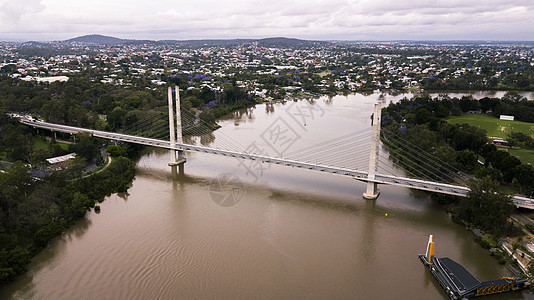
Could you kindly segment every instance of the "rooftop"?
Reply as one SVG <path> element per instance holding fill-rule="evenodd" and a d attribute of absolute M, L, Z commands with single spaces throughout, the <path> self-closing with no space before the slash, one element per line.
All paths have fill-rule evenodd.
<path fill-rule="evenodd" d="M 47 162 L 51 164 L 55 164 L 67 161 L 67 160 L 75 158 L 76 154 L 75 153 L 71 153 L 69 154 L 57 157 L 50 158 L 46 159 Z"/>

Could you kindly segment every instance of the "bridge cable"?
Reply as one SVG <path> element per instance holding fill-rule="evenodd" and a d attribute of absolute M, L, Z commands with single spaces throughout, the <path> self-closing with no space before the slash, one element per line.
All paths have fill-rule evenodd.
<path fill-rule="evenodd" d="M 432 175 L 437 176 L 436 172 L 440 173 L 444 176 L 448 178 L 452 181 L 457 181 L 448 172 L 452 172 L 446 169 L 447 173 L 440 169 L 436 162 L 431 159 L 428 159 L 432 157 L 428 155 L 425 157 L 419 157 L 413 153 L 428 154 L 419 148 L 416 149 L 419 151 L 412 151 L 413 148 L 409 149 L 410 151 L 406 150 L 401 147 L 394 147 L 399 145 L 391 143 L 388 145 L 389 140 L 387 138 L 383 141 L 386 141 L 385 145 L 388 146 L 388 151 L 395 155 L 392 157 L 400 162 L 405 161 L 406 167 L 402 169 L 409 167 L 411 169 L 417 169 L 416 166 L 423 170 L 425 170 L 427 173 L 426 177 L 434 178 L 435 179 L 440 177 L 432 177 Z"/>
<path fill-rule="evenodd" d="M 461 172 L 462 171 L 458 169 L 446 162 L 438 158 L 417 146 L 410 142 L 404 139 L 398 135 L 386 129 L 382 131 L 388 134 L 392 135 L 398 140 L 402 141 L 401 145 L 403 144 L 407 146 L 411 146 L 411 149 L 416 149 L 417 151 L 415 152 L 419 152 L 425 154 L 426 154 L 427 158 L 432 158 L 429 160 L 439 166 L 444 166 L 449 168 L 447 169 L 455 172 L 450 172 L 456 174 Z"/>

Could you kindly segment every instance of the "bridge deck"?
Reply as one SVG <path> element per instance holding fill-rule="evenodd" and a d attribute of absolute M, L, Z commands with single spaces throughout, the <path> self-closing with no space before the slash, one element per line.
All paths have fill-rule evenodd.
<path fill-rule="evenodd" d="M 379 184 L 387 184 L 409 188 L 452 195 L 465 197 L 469 191 L 469 187 L 403 177 L 381 174 L 375 174 L 375 179 L 369 179 L 367 171 L 357 170 L 353 170 L 344 168 L 296 161 L 292 160 L 261 155 L 206 147 L 186 144 L 173 144 L 169 141 L 135 136 L 131 135 L 88 129 L 70 126 L 54 124 L 40 121 L 21 118 L 20 122 L 27 125 L 48 130 L 72 134 L 83 132 L 89 133 L 96 137 L 113 140 L 139 144 L 173 150 L 186 150 L 253 160 L 260 160 L 264 162 L 312 170 L 350 177 L 366 182 L 375 182 Z M 518 196 L 514 196 L 513 201 L 516 206 L 525 208 L 534 209 L 534 199 Z"/>

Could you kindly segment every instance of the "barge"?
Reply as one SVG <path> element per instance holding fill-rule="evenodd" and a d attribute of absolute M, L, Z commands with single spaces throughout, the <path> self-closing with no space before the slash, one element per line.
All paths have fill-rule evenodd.
<path fill-rule="evenodd" d="M 430 235 L 427 247 L 426 253 L 419 255 L 420 260 L 428 267 L 431 273 L 451 299 L 468 299 L 474 297 L 500 293 L 522 289 L 526 287 L 530 284 L 526 279 L 515 277 L 503 277 L 500 279 L 482 282 L 474 276 L 464 267 L 450 258 L 446 257 L 438 258 L 434 256 L 434 247 L 433 236 Z"/>

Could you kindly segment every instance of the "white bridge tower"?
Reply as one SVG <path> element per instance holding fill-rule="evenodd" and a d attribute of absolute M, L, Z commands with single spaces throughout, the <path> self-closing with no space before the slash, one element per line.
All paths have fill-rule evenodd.
<path fill-rule="evenodd" d="M 175 105 L 176 109 L 174 111 L 173 104 L 172 89 L 170 86 L 168 89 L 169 118 L 170 143 L 171 145 L 169 166 L 176 167 L 174 166 L 179 166 L 183 167 L 183 165 L 186 161 L 183 154 L 185 152 L 177 146 L 183 144 L 182 134 L 181 115 L 180 104 L 179 87 L 175 85 Z"/>
<path fill-rule="evenodd" d="M 366 190 L 362 197 L 369 200 L 374 200 L 378 198 L 380 191 L 377 187 L 377 183 L 372 181 L 376 180 L 375 179 L 375 175 L 377 171 L 378 165 L 378 160 L 380 137 L 381 113 L 381 106 L 380 102 L 375 104 L 373 117 L 372 132 L 371 144 L 370 151 L 370 156 L 368 174 L 368 178 Z"/>

